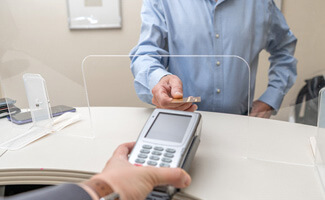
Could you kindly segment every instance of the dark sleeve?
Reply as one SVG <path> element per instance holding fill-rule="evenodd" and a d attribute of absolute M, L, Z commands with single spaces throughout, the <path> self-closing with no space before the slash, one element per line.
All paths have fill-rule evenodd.
<path fill-rule="evenodd" d="M 46 188 L 35 190 L 33 191 L 20 194 L 10 197 L 3 199 L 6 200 L 91 200 L 91 198 L 87 192 L 79 186 L 75 184 L 63 184 L 61 185 L 55 186 L 51 186 Z"/>

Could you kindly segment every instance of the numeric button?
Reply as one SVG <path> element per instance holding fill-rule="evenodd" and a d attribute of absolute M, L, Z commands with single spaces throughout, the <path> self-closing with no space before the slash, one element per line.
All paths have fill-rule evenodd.
<path fill-rule="evenodd" d="M 143 145 L 142 148 L 145 149 L 152 149 L 152 146 L 150 145 Z"/>
<path fill-rule="evenodd" d="M 145 158 L 149 157 L 145 154 L 139 154 L 138 157 L 143 159 L 147 159 Z"/>
<path fill-rule="evenodd" d="M 141 164 L 145 163 L 145 160 L 143 159 L 136 159 L 135 162 Z"/>
<path fill-rule="evenodd" d="M 156 166 L 158 163 L 154 161 L 149 160 L 148 162 L 147 160 L 147 164 L 151 166 Z"/>
<path fill-rule="evenodd" d="M 171 153 L 175 153 L 176 151 L 177 150 L 170 148 L 168 148 L 167 147 L 166 152 Z"/>
<path fill-rule="evenodd" d="M 160 163 L 160 167 L 170 167 L 170 165 L 166 163 Z"/>
<path fill-rule="evenodd" d="M 170 153 L 165 153 L 164 156 L 169 158 L 173 158 L 174 156 L 174 154 Z"/>
<path fill-rule="evenodd" d="M 165 149 L 162 147 L 157 146 L 153 148 L 155 149 L 153 150 L 159 151 L 163 151 Z"/>
<path fill-rule="evenodd" d="M 140 153 L 147 154 L 151 153 L 150 152 L 150 150 L 146 149 L 142 149 L 141 148 Z"/>
<path fill-rule="evenodd" d="M 158 151 L 153 151 L 152 154 L 153 155 L 159 156 L 163 154 L 162 153 Z"/>
<path fill-rule="evenodd" d="M 167 163 L 171 163 L 172 161 L 172 159 L 168 158 L 162 158 L 162 161 Z"/>
<path fill-rule="evenodd" d="M 157 156 L 150 156 L 150 159 L 153 160 L 158 161 L 160 158 Z"/>

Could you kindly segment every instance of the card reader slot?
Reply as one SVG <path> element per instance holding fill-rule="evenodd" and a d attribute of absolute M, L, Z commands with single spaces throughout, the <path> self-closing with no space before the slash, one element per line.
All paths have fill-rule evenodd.
<path fill-rule="evenodd" d="M 185 158 L 183 163 L 181 167 L 182 168 L 186 171 L 188 172 L 189 169 L 192 161 L 195 155 L 198 148 L 200 142 L 200 138 L 199 136 L 195 136 L 195 137 L 192 142 L 189 148 L 188 153 Z"/>

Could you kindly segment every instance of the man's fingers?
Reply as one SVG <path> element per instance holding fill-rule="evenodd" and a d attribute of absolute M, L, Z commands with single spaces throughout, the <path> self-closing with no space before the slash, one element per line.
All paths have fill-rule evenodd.
<path fill-rule="evenodd" d="M 170 103 L 172 102 L 172 98 L 167 95 L 167 93 L 163 93 L 165 92 L 162 90 L 160 95 L 155 95 L 153 102 L 157 103 L 155 104 L 158 108 L 159 107 L 167 109 L 171 109 L 184 110 L 190 107 L 192 103 Z"/>
<path fill-rule="evenodd" d="M 182 98 L 183 96 L 183 92 L 182 83 L 180 79 L 177 76 L 173 75 L 168 75 L 164 77 L 159 81 L 159 82 L 152 90 L 153 97 L 152 102 L 155 105 L 159 108 L 171 109 L 182 110 L 186 110 L 190 108 L 192 104 L 190 103 L 179 104 L 171 103 L 172 99 L 175 98 Z"/>
<path fill-rule="evenodd" d="M 152 174 L 154 177 L 154 181 L 155 186 L 160 185 L 170 184 L 174 186 L 174 187 L 181 188 L 187 187 L 191 183 L 191 179 L 189 175 L 183 170 L 180 168 L 152 168 L 154 167 L 150 168 L 153 172 Z"/>
<path fill-rule="evenodd" d="M 171 90 L 171 94 L 173 98 L 178 99 L 183 98 L 183 92 L 181 87 L 172 87 Z"/>
<path fill-rule="evenodd" d="M 163 105 L 154 104 L 157 105 L 157 108 L 161 108 L 175 110 L 188 111 L 192 112 L 196 110 L 197 108 L 198 107 L 193 107 L 193 104 L 191 103 L 173 103 L 167 102 Z M 155 102 L 155 99 L 153 99 L 152 102 Z"/>
<path fill-rule="evenodd" d="M 251 112 L 250 112 L 249 116 L 256 117 L 257 116 L 257 112 L 256 111 L 255 112 L 253 108 Z"/>
<path fill-rule="evenodd" d="M 171 90 L 171 94 L 173 98 L 183 98 L 183 89 L 181 80 L 176 76 L 170 76 L 169 83 Z"/>
<path fill-rule="evenodd" d="M 271 117 L 272 113 L 271 111 L 266 111 L 263 116 L 263 118 L 267 118 L 267 119 Z"/>
<path fill-rule="evenodd" d="M 155 97 L 152 98 L 152 103 L 157 106 L 158 106 L 158 103 Z"/>
<path fill-rule="evenodd" d="M 176 110 L 189 111 L 194 112 L 197 108 L 197 106 L 193 106 L 193 104 L 191 103 L 171 103 L 173 98 L 182 98 L 183 96 L 182 82 L 181 81 L 177 76 L 173 75 L 168 75 L 164 77 L 163 77 L 157 85 L 153 88 L 152 93 L 153 94 L 152 103 L 157 106 L 157 108 L 171 109 Z"/>
<path fill-rule="evenodd" d="M 113 156 L 116 157 L 114 156 L 122 157 L 128 159 L 128 155 L 132 150 L 135 144 L 135 142 L 129 142 L 131 143 L 126 143 L 119 145 L 117 149 L 114 152 Z"/>
<path fill-rule="evenodd" d="M 260 118 L 263 118 L 265 114 L 265 111 L 263 111 L 256 114 L 256 116 Z"/>
<path fill-rule="evenodd" d="M 172 99 L 169 95 L 167 90 L 164 86 L 160 86 L 156 88 L 154 88 L 153 93 L 154 98 L 155 102 L 156 103 L 152 102 L 157 106 L 164 107 L 170 103 Z"/>
<path fill-rule="evenodd" d="M 155 97 L 152 98 L 152 103 L 158 108 L 170 109 L 175 110 L 179 110 L 193 112 L 198 108 L 197 106 L 190 102 L 188 103 L 171 103 L 171 101 L 167 101 L 162 104 L 159 104 Z"/>
<path fill-rule="evenodd" d="M 186 110 L 184 111 L 192 112 L 196 111 L 198 108 L 199 107 L 195 104 L 192 104 L 191 107 L 190 107 Z"/>
<path fill-rule="evenodd" d="M 257 100 L 255 101 L 254 101 L 252 106 L 252 110 L 250 114 L 250 116 L 262 118 L 269 118 L 271 117 L 273 108 L 267 104 L 261 101 Z"/>
<path fill-rule="evenodd" d="M 272 112 L 270 111 L 263 111 L 259 112 L 252 112 L 251 111 L 250 116 L 254 117 L 265 118 L 270 118 L 272 114 Z"/>
<path fill-rule="evenodd" d="M 250 116 L 257 117 L 258 113 L 258 111 L 255 105 L 255 104 L 254 102 L 251 110 L 250 115 Z"/>
<path fill-rule="evenodd" d="M 190 108 L 193 104 L 189 102 L 190 103 L 171 103 L 170 105 L 171 109 L 181 110 L 184 111 Z"/>

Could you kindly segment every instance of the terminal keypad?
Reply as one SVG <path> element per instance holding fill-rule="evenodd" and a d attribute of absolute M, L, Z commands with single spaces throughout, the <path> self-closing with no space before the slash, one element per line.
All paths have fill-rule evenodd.
<path fill-rule="evenodd" d="M 161 155 L 163 154 L 161 152 L 157 151 L 152 151 L 152 155 L 162 156 Z"/>
<path fill-rule="evenodd" d="M 142 149 L 141 148 L 140 153 L 147 154 L 151 153 L 150 152 L 150 150 L 146 149 Z"/>
<path fill-rule="evenodd" d="M 172 148 L 168 148 L 164 149 L 164 148 L 160 146 L 156 146 L 148 145 L 147 144 L 142 146 L 142 149 L 141 149 L 137 159 L 135 161 L 136 163 L 141 165 L 146 163 L 147 165 L 154 166 L 158 166 L 158 163 L 160 167 L 170 167 L 170 163 L 172 163 L 172 157 L 173 159 L 175 152 L 176 154 L 176 150 Z"/>

